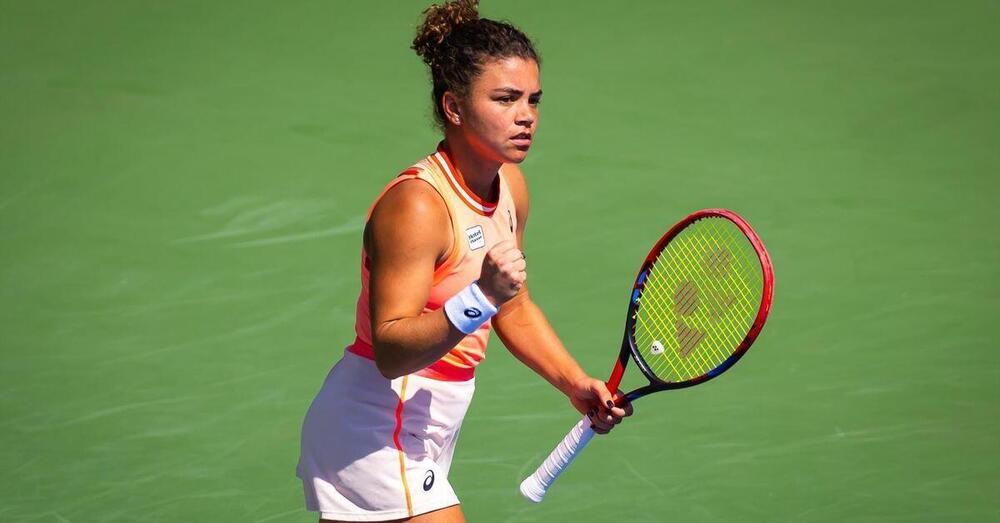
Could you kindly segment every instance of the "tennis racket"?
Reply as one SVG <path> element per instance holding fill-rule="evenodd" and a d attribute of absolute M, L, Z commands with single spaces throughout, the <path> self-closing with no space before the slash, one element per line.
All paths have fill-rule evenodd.
<path fill-rule="evenodd" d="M 733 366 L 749 348 L 763 327 L 770 308 L 773 291 L 773 272 L 771 262 L 762 242 L 747 222 L 734 212 L 722 209 L 707 209 L 693 213 L 671 228 L 653 247 L 642 264 L 630 295 L 621 350 L 606 386 L 620 405 L 623 400 L 632 401 L 654 392 L 689 387 L 712 379 Z M 529 500 L 539 503 L 556 479 L 585 447 L 594 435 L 589 418 L 584 416 L 532 475 L 521 482 L 520 491 Z M 623 395 L 618 388 L 631 357 L 650 383 Z"/>

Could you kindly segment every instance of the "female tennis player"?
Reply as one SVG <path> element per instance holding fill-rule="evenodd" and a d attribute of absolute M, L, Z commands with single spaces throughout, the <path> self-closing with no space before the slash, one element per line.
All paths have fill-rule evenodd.
<path fill-rule="evenodd" d="M 430 68 L 435 116 L 445 136 L 435 152 L 408 168 L 388 184 L 370 208 L 361 255 L 361 289 L 356 316 L 356 339 L 328 374 L 303 423 L 298 476 L 303 480 L 307 509 L 320 512 L 321 521 L 372 521 L 461 522 L 464 518 L 447 477 L 461 423 L 474 393 L 474 368 L 483 360 L 491 326 L 505 345 L 517 358 L 565 394 L 574 408 L 589 415 L 597 433 L 605 433 L 631 413 L 631 406 L 616 407 L 603 381 L 588 376 L 572 358 L 528 294 L 526 264 L 521 245 L 529 205 L 526 184 L 517 165 L 525 159 L 537 128 L 540 102 L 539 57 L 530 39 L 510 24 L 479 18 L 475 0 L 455 0 L 428 8 L 412 47 Z"/>

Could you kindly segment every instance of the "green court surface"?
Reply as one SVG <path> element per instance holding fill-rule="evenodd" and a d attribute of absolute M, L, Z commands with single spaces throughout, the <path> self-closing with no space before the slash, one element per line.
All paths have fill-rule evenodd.
<path fill-rule="evenodd" d="M 712 2 L 484 2 L 484 16 L 512 19 L 536 39 L 544 58 L 542 119 L 537 141 L 525 165 L 533 204 L 526 240 L 532 293 L 585 369 L 605 378 L 618 347 L 630 283 L 649 246 L 669 225 L 699 207 L 732 207 L 755 225 L 775 260 L 776 286 L 773 313 L 757 343 L 733 371 L 705 385 L 637 401 L 635 417 L 592 444 L 539 506 L 521 500 L 516 487 L 578 418 L 565 399 L 513 359 L 494 338 L 460 440 L 451 477 L 470 522 L 631 521 L 1000 521 L 1000 358 L 990 326 L 1000 311 L 1000 87 L 1000 6 L 995 2 Z M 408 45 L 424 2 L 3 1 L 0 11 L 0 521 L 310 521 L 294 471 L 301 418 L 330 366 L 352 339 L 361 229 L 365 210 L 381 186 L 436 145 L 425 70 Z"/>

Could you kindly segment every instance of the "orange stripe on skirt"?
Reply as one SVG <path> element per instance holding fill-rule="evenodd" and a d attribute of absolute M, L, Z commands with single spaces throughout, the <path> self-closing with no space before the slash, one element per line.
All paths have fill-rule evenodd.
<path fill-rule="evenodd" d="M 399 437 L 402 429 L 402 417 L 404 406 L 404 401 L 408 379 L 408 376 L 404 376 L 402 381 L 400 393 L 400 399 L 395 411 L 396 424 L 393 436 L 393 442 L 398 452 L 400 468 L 401 479 L 403 486 L 408 513 L 408 517 L 414 517 L 411 496 L 406 475 L 405 457 Z"/>

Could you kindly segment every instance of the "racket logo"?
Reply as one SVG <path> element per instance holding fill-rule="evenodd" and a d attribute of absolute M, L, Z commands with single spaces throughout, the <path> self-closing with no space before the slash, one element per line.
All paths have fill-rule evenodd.
<path fill-rule="evenodd" d="M 466 308 L 463 312 L 466 317 L 473 319 L 480 317 L 483 312 L 476 308 L 470 307 L 471 308 Z"/>
<path fill-rule="evenodd" d="M 719 248 L 706 253 L 703 258 L 703 266 L 706 272 L 710 277 L 717 278 L 724 277 L 728 273 L 734 257 L 732 253 L 729 249 Z"/>
<path fill-rule="evenodd" d="M 737 301 L 735 296 L 711 289 L 703 292 L 694 280 L 684 280 L 676 286 L 673 296 L 673 309 L 678 317 L 674 322 L 678 356 L 686 359 L 691 353 L 705 338 L 708 333 L 690 325 L 684 318 L 694 321 L 693 317 L 700 307 L 706 313 L 710 323 L 715 326 Z M 732 252 L 724 247 L 704 253 L 701 265 L 705 276 L 712 280 L 719 280 L 728 277 L 734 258 Z"/>
<path fill-rule="evenodd" d="M 682 282 L 676 289 L 673 297 L 674 311 L 681 316 L 690 316 L 695 312 L 699 305 L 699 290 L 697 284 L 691 280 L 687 280 Z"/>
<path fill-rule="evenodd" d="M 681 320 L 676 320 L 675 325 L 676 330 L 675 334 L 678 345 L 677 352 L 683 358 L 687 358 L 690 354 L 700 343 L 705 338 L 705 333 L 699 330 L 688 327 L 686 323 Z"/>
<path fill-rule="evenodd" d="M 433 470 L 428 470 L 425 475 L 423 482 L 423 489 L 425 492 L 430 490 L 433 486 L 435 478 Z"/>

